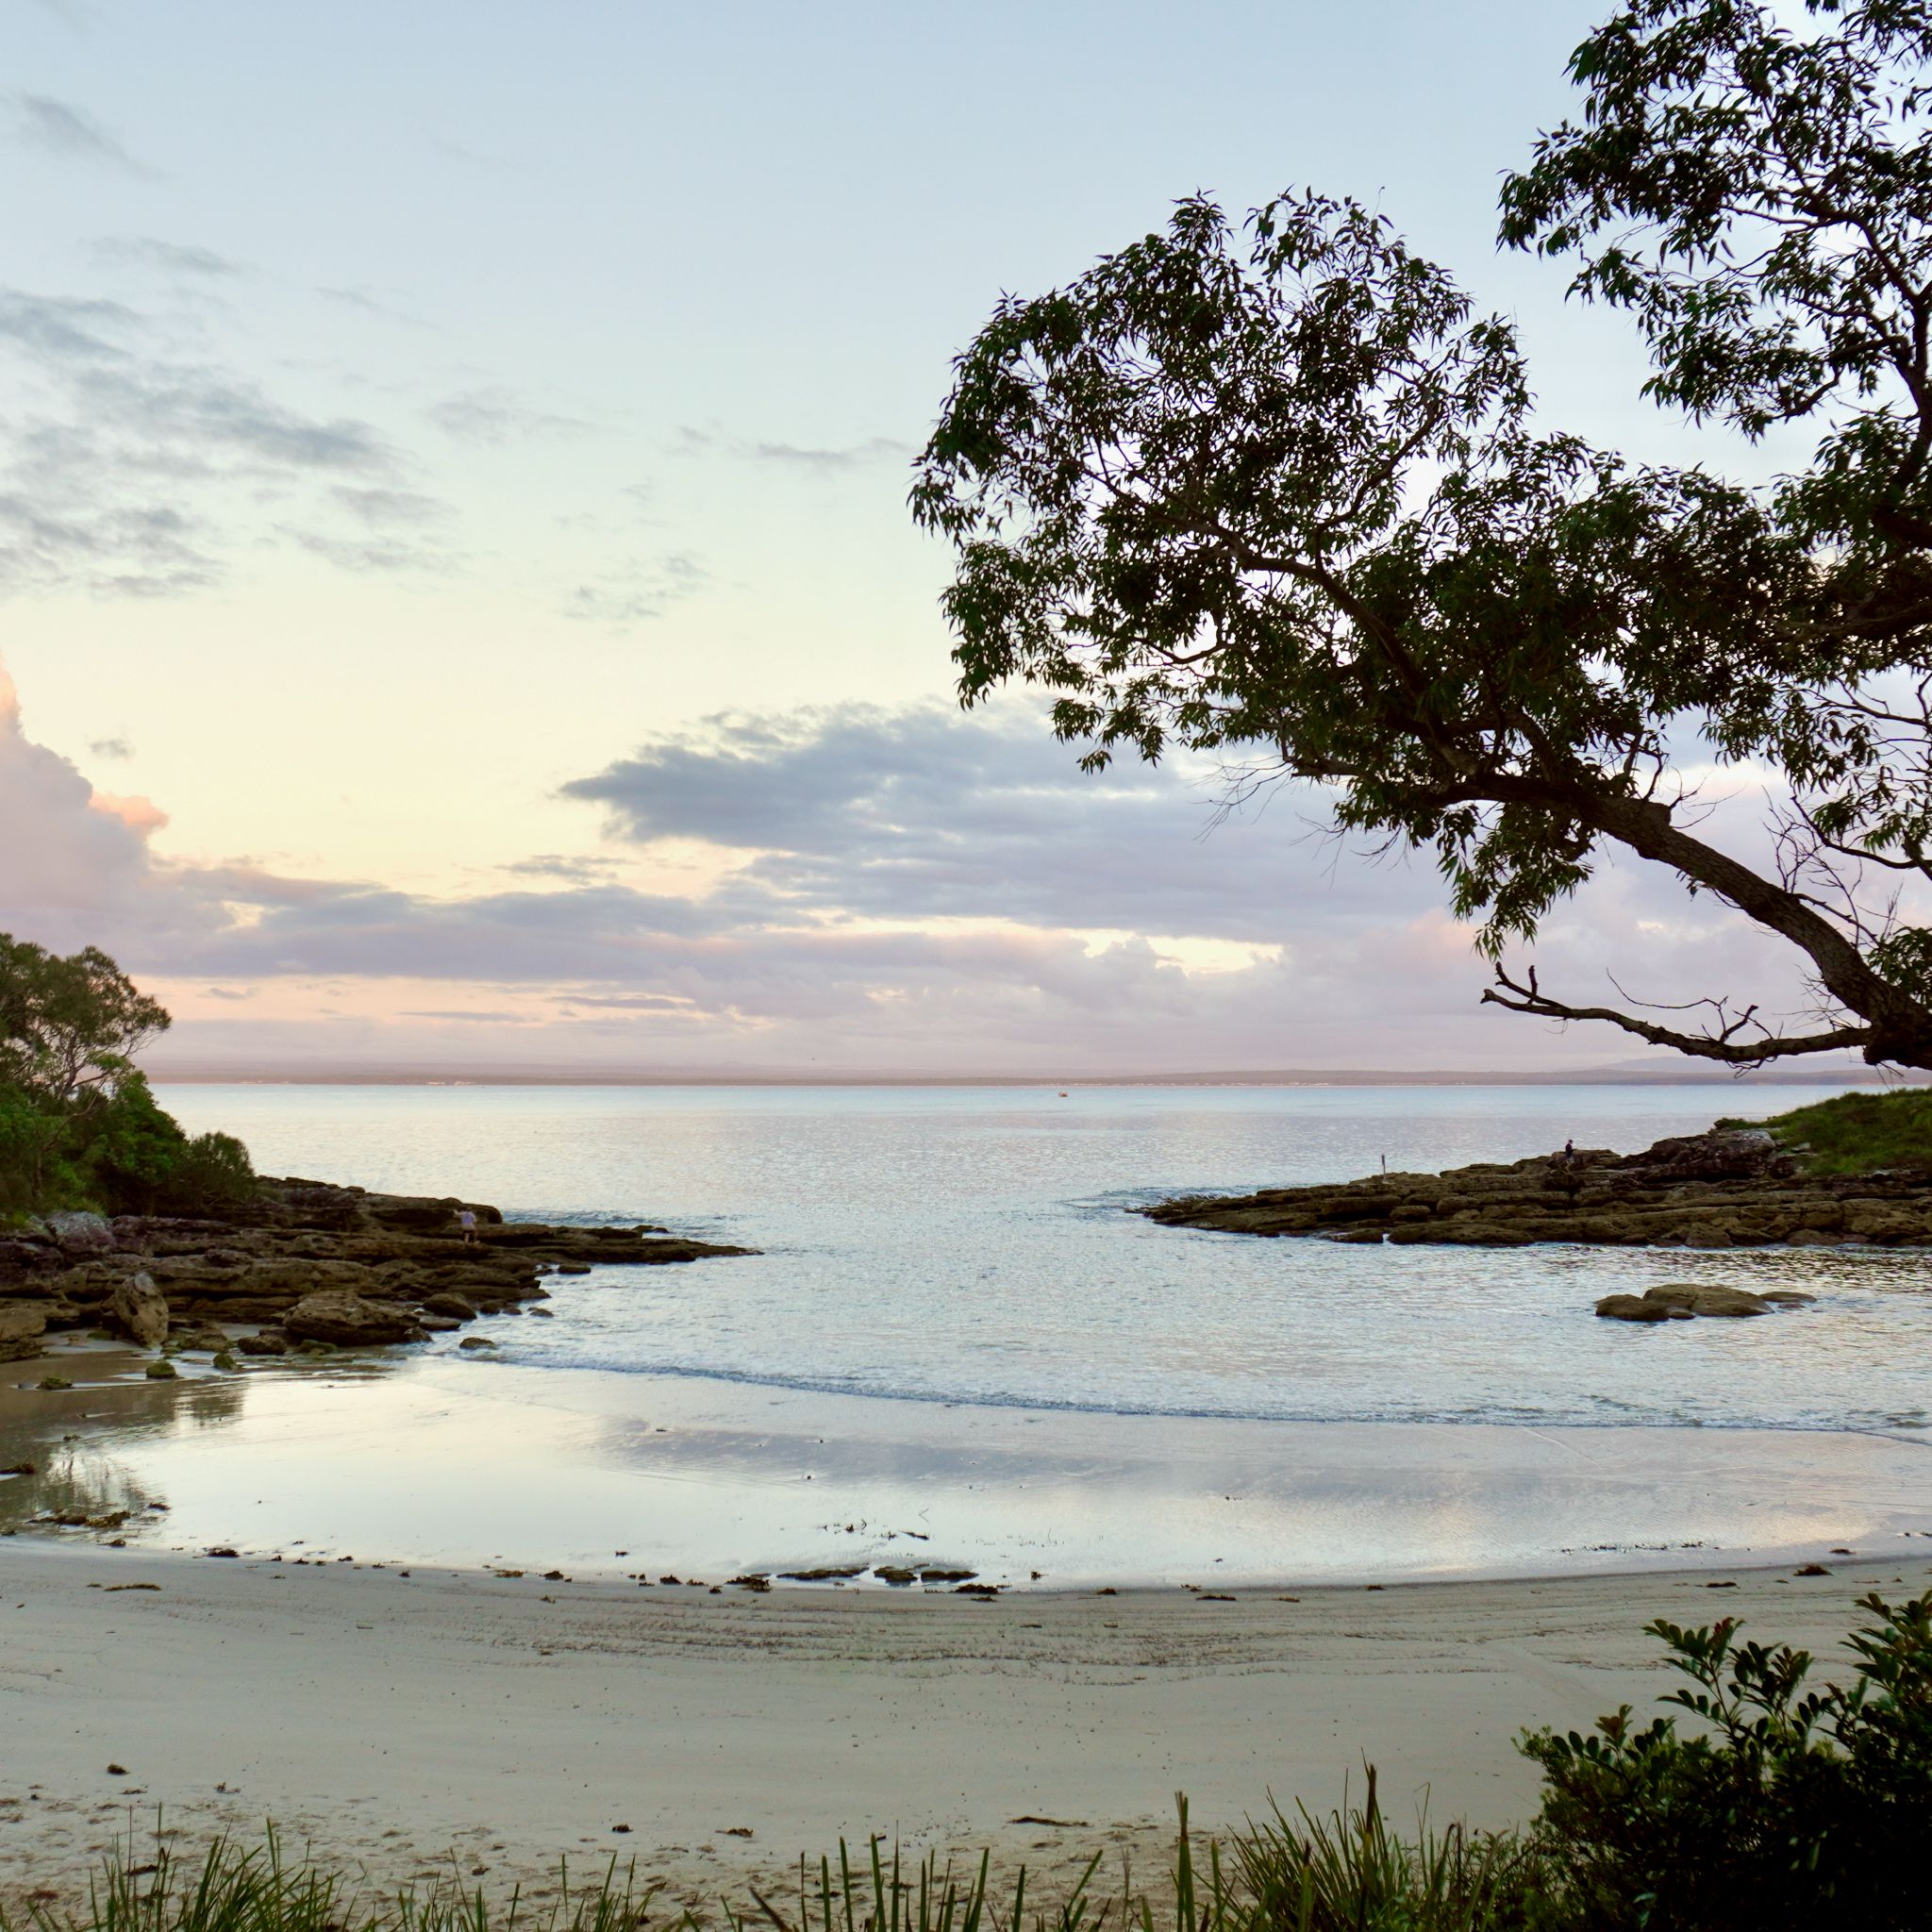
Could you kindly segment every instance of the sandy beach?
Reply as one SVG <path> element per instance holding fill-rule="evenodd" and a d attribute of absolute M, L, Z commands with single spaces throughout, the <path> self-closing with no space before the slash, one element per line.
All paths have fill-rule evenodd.
<path fill-rule="evenodd" d="M 1758 1631 L 1833 1654 L 1867 1588 L 1913 1592 L 1932 1584 L 1925 1556 L 1835 1558 L 1831 1575 L 1798 1579 L 1788 1570 L 1232 1593 L 1232 1602 L 1183 1591 L 1040 1592 L 993 1601 L 775 1590 L 767 1595 L 333 1563 L 318 1567 L 68 1546 L 13 1538 L 0 1557 L 6 1640 L 0 1647 L 0 1892 L 73 1889 L 114 1835 L 163 1824 L 184 1845 L 275 1819 L 289 1837 L 388 1884 L 439 1870 L 542 1889 L 564 1856 L 579 1873 L 615 1854 L 681 1900 L 794 1882 L 797 1857 L 879 1830 L 918 1848 L 993 1845 L 1000 1860 L 1063 1876 L 1100 1845 L 1126 1849 L 1143 1875 L 1162 1869 L 1177 1788 L 1209 1829 L 1277 1802 L 1324 1807 L 1373 1759 L 1391 1808 L 1495 1824 L 1528 1814 L 1537 1780 L 1511 1745 L 1523 1724 L 1580 1725 L 1624 1701 L 1644 1708 L 1671 1681 L 1642 1624 L 1741 1615 Z"/>

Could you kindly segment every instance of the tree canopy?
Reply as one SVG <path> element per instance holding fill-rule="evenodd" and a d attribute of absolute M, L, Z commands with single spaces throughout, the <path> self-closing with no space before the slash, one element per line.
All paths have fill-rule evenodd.
<path fill-rule="evenodd" d="M 109 1081 L 130 1069 L 133 1056 L 168 1027 L 171 1018 L 159 1003 L 141 993 L 110 958 L 92 945 L 63 958 L 35 944 L 0 934 L 0 1080 L 59 1103 Z"/>
<path fill-rule="evenodd" d="M 194 1213 L 232 1207 L 254 1190 L 247 1151 L 234 1138 L 217 1133 L 191 1137 L 157 1103 L 132 1058 L 170 1025 L 166 1009 L 140 991 L 109 957 L 92 945 L 66 957 L 0 933 L 0 1215 L 75 1208 L 138 1212 Z"/>
<path fill-rule="evenodd" d="M 1154 759 L 1175 742 L 1330 787 L 1342 829 L 1433 850 L 1456 914 L 1474 924 L 1496 977 L 1485 999 L 1555 1019 L 1601 1019 L 1650 1041 L 1732 1065 L 1854 1047 L 1870 1062 L 1932 1067 L 1932 932 L 1912 923 L 1907 891 L 1932 880 L 1932 5 L 1924 0 L 1814 0 L 1800 29 L 1754 0 L 1637 0 L 1572 57 L 1583 114 L 1544 136 L 1503 192 L 1502 240 L 1574 262 L 1574 293 L 1630 311 L 1651 350 L 1655 400 L 1752 440 L 1800 424 L 1817 438 L 1811 462 L 1771 484 L 1633 461 L 1539 421 L 1517 336 L 1362 206 L 1309 192 L 1287 194 L 1236 225 L 1208 197 L 1182 201 L 1169 224 L 1045 296 L 1005 298 L 966 352 L 914 481 L 913 513 L 957 546 L 945 606 L 965 704 L 1015 678 L 1052 691 L 1054 727 L 1095 766 L 1124 747 Z M 1799 949 L 1818 1011 L 1797 1026 L 1715 989 L 1698 1015 L 1566 1003 L 1511 960 L 1612 845 L 1669 868 Z M 1688 766 L 1713 758 L 1776 774 L 1770 860 L 1746 860 L 1706 837 Z"/>

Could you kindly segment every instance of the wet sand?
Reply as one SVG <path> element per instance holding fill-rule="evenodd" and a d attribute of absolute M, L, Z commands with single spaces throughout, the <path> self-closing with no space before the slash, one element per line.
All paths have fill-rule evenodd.
<path fill-rule="evenodd" d="M 1511 1742 L 1524 1724 L 1581 1725 L 1622 1702 L 1645 1708 L 1671 1681 L 1642 1624 L 1743 1615 L 1756 1631 L 1833 1653 L 1874 1583 L 1899 1595 L 1932 1586 L 1932 1549 L 1842 1560 L 1817 1579 L 1767 1571 L 1238 1592 L 1230 1603 L 1183 1591 L 1036 1592 L 995 1600 L 777 1589 L 766 1596 L 683 1588 L 184 1556 L 15 1538 L 0 1544 L 0 1896 L 73 1888 L 115 1833 L 164 1822 L 184 1846 L 275 1819 L 288 1837 L 390 1884 L 438 1870 L 542 1890 L 566 1856 L 578 1876 L 614 1853 L 681 1899 L 793 1884 L 797 1858 L 880 1830 L 914 1848 L 992 1846 L 1007 1868 L 1024 1860 L 1052 1885 L 1102 1845 L 1127 1850 L 1144 1877 L 1165 1867 L 1175 1789 L 1189 1790 L 1197 1827 L 1224 1826 L 1276 1801 L 1328 1807 L 1373 1759 L 1389 1807 L 1502 1824 L 1532 1810 L 1536 1779 Z"/>

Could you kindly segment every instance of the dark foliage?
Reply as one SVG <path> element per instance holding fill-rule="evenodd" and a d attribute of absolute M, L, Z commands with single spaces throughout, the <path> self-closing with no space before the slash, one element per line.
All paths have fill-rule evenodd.
<path fill-rule="evenodd" d="M 1874 1595 L 1860 1601 L 1876 1622 L 1848 1640 L 1853 1668 L 1845 1685 L 1807 1689 L 1811 1658 L 1802 1651 L 1737 1641 L 1734 1622 L 1689 1631 L 1661 1621 L 1652 1625 L 1691 1684 L 1666 1698 L 1698 1718 L 1699 1731 L 1685 1737 L 1668 1716 L 1636 1729 L 1626 1708 L 1600 1721 L 1591 1735 L 1539 1733 L 1524 1745 L 1545 1771 L 1545 1797 L 1535 1835 L 1564 1907 L 1554 1923 L 1584 1932 L 1640 1927 L 1664 1932 L 1807 1932 L 1824 1925 L 1895 1932 L 1925 1925 L 1925 1874 L 1932 1853 L 1932 1596 L 1894 1607 Z"/>
<path fill-rule="evenodd" d="M 1055 728 L 1097 765 L 1124 747 L 1154 759 L 1173 741 L 1328 788 L 1342 830 L 1434 851 L 1457 915 L 1479 922 L 1498 1005 L 1552 1018 L 1606 1020 L 1644 1040 L 1734 1066 L 1853 1046 L 1871 1061 L 1932 1066 L 1932 934 L 1900 921 L 1893 887 L 1932 878 L 1932 154 L 1925 111 L 1932 0 L 1818 0 L 1802 33 L 1756 0 L 1639 0 L 1590 39 L 1572 60 L 1585 115 L 1546 137 L 1503 197 L 1506 241 L 1582 259 L 1577 294 L 1630 308 L 1655 354 L 1657 400 L 1758 436 L 1774 424 L 1813 423 L 1821 441 L 1808 469 L 1769 488 L 1728 481 L 1712 470 L 1643 467 L 1535 423 L 1516 336 L 1357 204 L 1290 193 L 1236 225 L 1204 197 L 1059 291 L 1005 301 L 966 352 L 912 490 L 914 515 L 955 543 L 958 574 L 945 598 L 966 704 L 1016 677 L 1053 693 Z M 1606 843 L 1667 867 L 1797 947 L 1816 992 L 1817 1023 L 1794 1028 L 1715 993 L 1696 1017 L 1567 1004 L 1504 961 L 1592 871 Z M 1690 766 L 1707 758 L 1771 765 L 1783 778 L 1774 865 L 1749 864 L 1701 836 Z"/>
<path fill-rule="evenodd" d="M 245 1148 L 232 1137 L 214 1133 L 191 1138 L 157 1103 L 130 1056 L 167 1027 L 168 1016 L 158 1004 L 140 992 L 108 957 L 92 946 L 67 958 L 0 934 L 0 1215 L 89 1207 L 111 1213 L 213 1214 L 241 1204 L 254 1190 L 254 1177 Z"/>

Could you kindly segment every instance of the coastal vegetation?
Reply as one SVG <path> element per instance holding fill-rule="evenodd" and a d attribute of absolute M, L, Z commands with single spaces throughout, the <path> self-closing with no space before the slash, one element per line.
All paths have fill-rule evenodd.
<path fill-rule="evenodd" d="M 1574 53 L 1582 114 L 1545 134 L 1502 192 L 1502 242 L 1573 265 L 1572 292 L 1629 315 L 1653 360 L 1646 393 L 1719 439 L 1707 465 L 1644 464 L 1539 420 L 1516 331 L 1407 245 L 1378 210 L 1313 192 L 1286 193 L 1237 224 L 1205 195 L 1181 201 L 1170 222 L 1045 295 L 1006 298 L 967 349 L 914 478 L 912 512 L 957 550 L 944 604 L 966 705 L 1016 679 L 1050 694 L 1054 730 L 1098 768 L 1123 749 L 1155 760 L 1174 744 L 1210 755 L 1256 787 L 1287 776 L 1324 788 L 1340 835 L 1429 851 L 1494 974 L 1485 1000 L 1544 1019 L 1603 1022 L 1650 1043 L 1732 1066 L 1854 1049 L 1869 1063 L 1932 1068 L 1932 931 L 1908 898 L 1932 874 L 1932 5 L 1914 0 L 1629 0 Z M 1823 1019 L 1791 1023 L 1721 986 L 1668 1008 L 1622 991 L 1610 1006 L 1557 996 L 1522 958 L 1553 910 L 1610 854 L 1641 859 L 1734 908 L 1792 949 Z M 1711 762 L 1763 784 L 1770 822 L 1724 846 L 1709 824 Z M 1781 477 L 1724 475 L 1741 441 L 1811 454 Z"/>
<path fill-rule="evenodd" d="M 171 1018 L 158 1002 L 142 994 L 108 956 L 90 945 L 67 957 L 0 933 L 0 1218 L 65 1210 L 192 1215 L 218 1212 L 248 1197 L 255 1180 L 246 1150 L 237 1139 L 220 1132 L 191 1136 L 157 1103 L 133 1057 L 166 1029 Z"/>
<path fill-rule="evenodd" d="M 1637 1727 L 1627 1707 L 1600 1719 L 1590 1734 L 1536 1732 L 1521 1741 L 1545 1776 L 1540 1813 L 1521 1831 L 1391 1830 L 1370 1773 L 1363 1801 L 1325 1816 L 1279 1811 L 1196 1850 L 1182 1798 L 1175 1857 L 1158 1911 L 1176 1932 L 1812 1932 L 1825 1924 L 1890 1932 L 1923 1924 L 1923 1875 L 1932 1850 L 1932 1594 L 1896 1605 L 1869 1594 L 1841 1680 L 1812 1689 L 1807 1653 L 1740 1641 L 1735 1621 L 1687 1630 L 1661 1620 L 1648 1626 L 1687 1685 L 1662 1700 L 1673 1711 Z M 453 1867 L 450 1880 L 391 1893 L 360 1891 L 344 1874 L 286 1854 L 273 1831 L 259 1847 L 219 1840 L 195 1860 L 158 1837 L 150 1858 L 125 1845 L 107 1864 L 78 1914 L 39 1898 L 14 1916 L 0 1906 L 0 1932 L 506 1932 L 531 1921 L 543 1932 L 635 1932 L 651 1924 L 688 1932 L 1156 1932 L 1157 1902 L 1125 1873 L 1110 1896 L 1097 1851 L 1067 1895 L 1043 1907 L 1030 1901 L 1024 1869 L 995 1893 L 989 1855 L 962 1875 L 929 1857 L 909 1870 L 878 1840 L 802 1865 L 791 1896 L 722 1902 L 716 1916 L 659 1905 L 651 1888 L 612 1861 L 591 1884 L 573 1889 L 567 1867 L 547 1900 L 492 1899 Z"/>
<path fill-rule="evenodd" d="M 1724 1129 L 1762 1128 L 1791 1156 L 1800 1171 L 1824 1176 L 1905 1171 L 1932 1175 L 1932 1091 L 1919 1089 L 1879 1093 L 1843 1094 L 1760 1121 L 1726 1120 L 1717 1124 Z"/>

